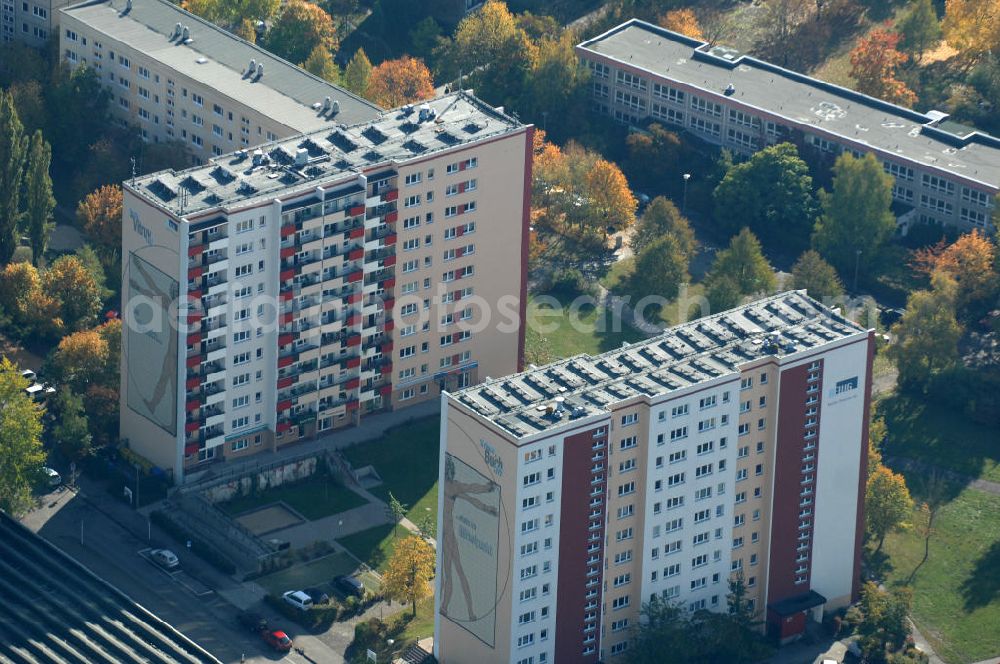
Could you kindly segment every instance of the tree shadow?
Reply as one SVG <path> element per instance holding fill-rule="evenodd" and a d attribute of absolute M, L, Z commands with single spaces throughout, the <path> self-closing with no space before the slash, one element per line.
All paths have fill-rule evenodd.
<path fill-rule="evenodd" d="M 883 581 L 889 577 L 895 568 L 888 553 L 885 550 L 879 551 L 866 547 L 864 551 L 864 574 L 866 578 L 878 581 Z"/>
<path fill-rule="evenodd" d="M 964 608 L 969 612 L 987 605 L 1000 596 L 1000 541 L 996 541 L 976 562 L 973 571 L 963 582 L 961 586 L 961 591 L 964 598 Z"/>

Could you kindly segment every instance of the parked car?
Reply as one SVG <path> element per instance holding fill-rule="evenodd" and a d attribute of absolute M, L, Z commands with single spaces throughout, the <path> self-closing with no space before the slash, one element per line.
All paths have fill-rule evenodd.
<path fill-rule="evenodd" d="M 46 479 L 46 483 L 51 487 L 58 487 L 62 482 L 61 475 L 54 469 L 47 467 L 43 467 L 42 472 Z"/>
<path fill-rule="evenodd" d="M 237 616 L 237 620 L 239 624 L 249 631 L 255 633 L 261 633 L 268 629 L 268 619 L 259 613 L 251 611 L 242 611 Z"/>
<path fill-rule="evenodd" d="M 280 630 L 266 630 L 261 633 L 263 639 L 268 646 L 277 651 L 286 652 L 291 650 L 292 646 L 292 640 L 288 637 L 286 633 Z"/>
<path fill-rule="evenodd" d="M 172 551 L 165 549 L 155 549 L 150 552 L 150 559 L 155 563 L 164 569 L 171 570 L 179 567 L 179 559 Z"/>
<path fill-rule="evenodd" d="M 359 598 L 363 597 L 365 593 L 365 589 L 363 584 L 355 576 L 343 575 L 335 578 L 334 582 L 337 589 L 349 596 L 355 596 Z"/>
<path fill-rule="evenodd" d="M 286 591 L 282 596 L 285 602 L 298 609 L 303 611 L 307 611 L 313 607 L 313 599 L 307 594 L 302 591 Z"/>
<path fill-rule="evenodd" d="M 330 600 L 329 594 L 320 588 L 314 587 L 303 589 L 303 592 L 309 596 L 312 600 L 314 605 L 317 604 L 327 604 Z"/>
<path fill-rule="evenodd" d="M 30 384 L 36 381 L 37 377 L 36 373 L 33 370 L 28 369 L 21 371 L 21 377 L 29 381 Z"/>

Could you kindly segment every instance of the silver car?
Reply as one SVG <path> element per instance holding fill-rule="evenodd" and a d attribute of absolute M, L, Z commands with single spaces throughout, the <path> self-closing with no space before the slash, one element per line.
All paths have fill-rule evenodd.
<path fill-rule="evenodd" d="M 150 559 L 162 568 L 169 570 L 176 569 L 179 565 L 179 559 L 172 551 L 165 549 L 155 549 L 150 552 Z"/>

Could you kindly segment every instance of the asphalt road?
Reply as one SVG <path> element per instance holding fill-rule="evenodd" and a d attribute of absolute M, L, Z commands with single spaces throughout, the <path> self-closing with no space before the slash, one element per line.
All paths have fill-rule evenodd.
<path fill-rule="evenodd" d="M 224 662 L 284 662 L 299 664 L 317 662 L 344 663 L 343 656 L 318 636 L 302 633 L 301 628 L 261 607 L 254 607 L 291 636 L 296 647 L 304 649 L 306 656 L 294 651 L 284 654 L 270 651 L 257 636 L 240 630 L 235 620 L 237 610 L 220 596 L 218 591 L 239 591 L 242 585 L 217 573 L 196 557 L 180 548 L 154 526 L 150 528 L 143 517 L 115 501 L 99 487 L 85 487 L 81 496 L 67 489 L 46 496 L 41 507 L 22 519 L 23 523 L 114 585 L 134 600 L 166 621 Z M 182 572 L 168 573 L 152 564 L 145 555 L 149 547 L 171 548 L 181 560 Z"/>

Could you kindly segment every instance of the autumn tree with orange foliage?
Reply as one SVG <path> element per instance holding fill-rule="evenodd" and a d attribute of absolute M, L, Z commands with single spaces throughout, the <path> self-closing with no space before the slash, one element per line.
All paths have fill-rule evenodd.
<path fill-rule="evenodd" d="M 385 61 L 372 70 L 367 83 L 366 97 L 371 101 L 386 108 L 391 108 L 428 99 L 434 96 L 435 92 L 432 78 L 429 70 L 421 60 L 408 56 Z"/>
<path fill-rule="evenodd" d="M 908 60 L 908 56 L 897 49 L 901 36 L 886 29 L 875 29 L 866 37 L 861 38 L 850 56 L 852 67 L 850 75 L 857 83 L 857 89 L 864 94 L 907 106 L 913 106 L 917 100 L 916 94 L 902 81 L 897 78 L 898 67 Z"/>
<path fill-rule="evenodd" d="M 98 254 L 107 265 L 112 265 L 121 247 L 121 229 L 123 205 L 122 188 L 118 185 L 106 185 L 88 194 L 77 206 L 76 215 L 88 237 L 96 244 Z"/>
<path fill-rule="evenodd" d="M 961 54 L 974 60 L 983 54 L 996 49 L 1000 41 L 1000 0 L 946 0 L 945 13 L 942 28 L 949 45 L 956 49 Z"/>
<path fill-rule="evenodd" d="M 705 39 L 696 15 L 692 9 L 688 8 L 672 10 L 660 17 L 659 24 L 666 29 L 685 35 L 694 39 L 703 40 Z"/>
<path fill-rule="evenodd" d="M 65 384 L 80 392 L 90 384 L 101 380 L 105 374 L 109 359 L 109 347 L 105 340 L 97 330 L 90 329 L 72 333 L 62 338 L 49 361 L 50 371 L 60 384 Z"/>
<path fill-rule="evenodd" d="M 1000 289 L 1000 276 L 994 270 L 996 258 L 996 246 L 977 229 L 963 235 L 951 245 L 946 245 L 944 241 L 931 247 L 915 251 L 910 265 L 917 271 L 930 275 L 939 271 L 945 273 L 955 280 L 958 286 L 956 297 L 956 303 L 960 318 L 968 318 L 962 314 L 977 313 L 980 305 L 991 302 Z"/>

